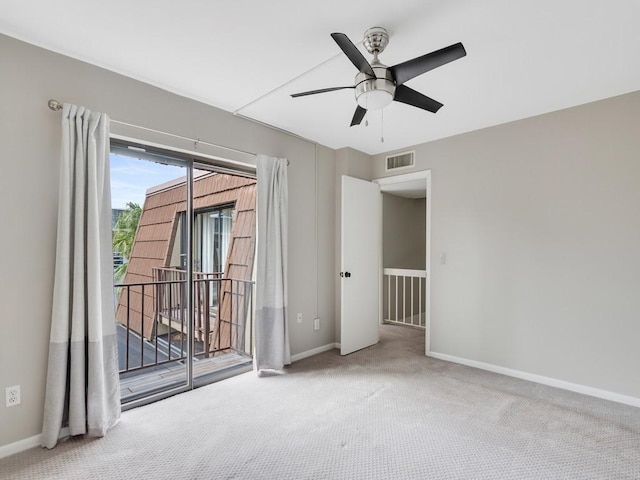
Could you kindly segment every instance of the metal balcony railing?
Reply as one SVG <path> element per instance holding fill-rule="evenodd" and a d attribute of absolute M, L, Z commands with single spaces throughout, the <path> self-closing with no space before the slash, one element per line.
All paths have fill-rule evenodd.
<path fill-rule="evenodd" d="M 149 368 L 187 358 L 189 340 L 188 336 L 187 293 L 186 271 L 173 268 L 154 268 L 152 282 L 126 283 L 115 285 L 117 304 L 116 314 L 119 331 L 119 349 L 120 373 Z M 193 336 L 193 348 L 192 357 L 200 359 L 214 357 L 231 351 L 251 357 L 253 346 L 253 281 L 225 278 L 218 272 L 213 273 L 197 272 L 193 281 L 193 325 L 191 329 Z"/>

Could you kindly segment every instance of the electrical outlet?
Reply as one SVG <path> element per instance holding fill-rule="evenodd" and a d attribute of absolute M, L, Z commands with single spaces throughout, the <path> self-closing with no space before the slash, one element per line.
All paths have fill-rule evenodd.
<path fill-rule="evenodd" d="M 320 329 L 320 319 L 318 318 L 314 318 L 313 323 L 313 327 L 315 332 L 316 331 Z"/>
<path fill-rule="evenodd" d="M 6 403 L 6 407 L 11 407 L 15 406 L 20 405 L 21 401 L 20 389 L 20 385 L 16 385 L 14 386 L 8 387 L 5 389 Z"/>

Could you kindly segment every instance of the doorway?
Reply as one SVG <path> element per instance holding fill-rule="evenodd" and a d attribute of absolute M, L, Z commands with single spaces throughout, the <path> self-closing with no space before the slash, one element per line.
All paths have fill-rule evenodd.
<path fill-rule="evenodd" d="M 424 171 L 373 180 L 379 185 L 383 199 L 382 217 L 382 263 L 380 275 L 382 279 L 381 298 L 381 315 L 380 322 L 411 327 L 424 332 L 426 355 L 430 350 L 430 261 L 431 171 Z"/>
<path fill-rule="evenodd" d="M 384 266 L 382 261 L 383 233 L 382 193 L 390 193 L 424 199 L 422 208 L 417 208 L 424 217 L 424 227 L 423 244 L 424 256 L 418 255 L 424 264 L 419 271 L 409 272 L 409 285 L 413 280 L 417 285 L 415 290 L 404 287 L 399 290 L 406 293 L 406 297 L 398 302 L 395 288 L 396 299 L 393 307 L 394 313 L 403 304 L 403 316 L 408 311 L 412 325 L 424 330 L 425 354 L 430 353 L 430 263 L 431 171 L 424 171 L 379 179 L 370 182 L 346 176 L 342 176 L 341 229 L 341 263 L 340 268 L 341 306 L 340 310 L 341 354 L 344 355 L 378 343 L 380 326 L 383 322 L 383 284 Z M 369 266 L 374 266 L 373 273 L 367 274 Z M 387 313 L 391 309 L 387 302 Z M 391 283 L 387 282 L 387 292 Z"/>

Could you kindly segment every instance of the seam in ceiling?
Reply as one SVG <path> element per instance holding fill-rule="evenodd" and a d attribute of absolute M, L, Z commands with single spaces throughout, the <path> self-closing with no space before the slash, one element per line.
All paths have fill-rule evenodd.
<path fill-rule="evenodd" d="M 288 85 L 299 79 L 304 77 L 315 70 L 324 65 L 331 62 L 344 54 L 340 50 L 338 53 L 314 66 L 298 75 L 292 78 L 280 85 L 261 95 L 253 100 L 242 106 L 233 111 L 233 115 L 237 115 L 243 110 L 251 106 L 265 98 L 282 89 Z M 364 42 L 360 41 L 354 44 L 360 46 Z"/>

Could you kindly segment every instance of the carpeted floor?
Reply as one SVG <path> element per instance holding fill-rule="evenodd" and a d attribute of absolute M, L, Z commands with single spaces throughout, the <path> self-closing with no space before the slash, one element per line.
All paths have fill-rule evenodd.
<path fill-rule="evenodd" d="M 283 375 L 258 378 L 252 372 L 124 413 L 121 422 L 102 440 L 73 439 L 61 444 L 53 450 L 34 449 L 0 461 L 0 478 L 14 479 L 308 479 L 538 479 L 640 479 L 640 409 L 634 408 L 424 357 L 422 332 L 408 328 L 383 326 L 380 344 L 342 358 L 335 350 L 297 362 Z"/>

